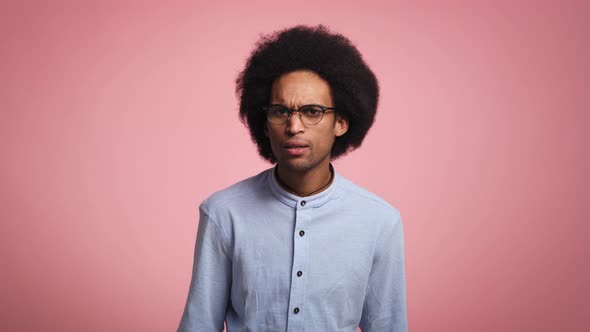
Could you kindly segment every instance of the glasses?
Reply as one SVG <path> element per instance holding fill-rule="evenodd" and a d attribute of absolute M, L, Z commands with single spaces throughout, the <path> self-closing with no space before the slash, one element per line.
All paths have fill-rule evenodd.
<path fill-rule="evenodd" d="M 307 125 L 316 125 L 322 120 L 324 115 L 327 111 L 333 110 L 336 108 L 312 104 L 300 106 L 298 110 L 293 110 L 281 104 L 273 104 L 263 108 L 270 123 L 279 125 L 284 124 L 289 120 L 293 112 L 298 112 L 301 121 Z"/>

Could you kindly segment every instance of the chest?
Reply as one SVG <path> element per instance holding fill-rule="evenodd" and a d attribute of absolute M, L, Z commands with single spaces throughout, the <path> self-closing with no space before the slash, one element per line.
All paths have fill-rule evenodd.
<path fill-rule="evenodd" d="M 245 292 L 263 292 L 268 291 L 270 296 L 288 296 L 292 282 L 304 280 L 307 293 L 316 293 L 327 294 L 337 285 L 363 290 L 371 270 L 375 245 L 378 232 L 374 221 L 363 217 L 362 214 L 352 214 L 312 209 L 301 211 L 293 209 L 282 209 L 234 221 L 233 252 L 233 271 L 234 279 Z"/>

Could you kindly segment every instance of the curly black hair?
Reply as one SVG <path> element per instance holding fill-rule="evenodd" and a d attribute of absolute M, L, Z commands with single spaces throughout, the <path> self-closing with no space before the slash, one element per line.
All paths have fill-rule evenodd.
<path fill-rule="evenodd" d="M 312 27 L 299 25 L 261 37 L 247 61 L 245 69 L 241 72 L 236 80 L 236 93 L 240 101 L 239 115 L 241 120 L 249 129 L 252 140 L 257 144 L 260 156 L 272 163 L 277 162 L 272 152 L 269 138 L 265 135 L 266 117 L 262 109 L 270 101 L 272 84 L 280 75 L 299 70 L 308 70 L 313 71 L 329 83 L 336 112 L 349 120 L 349 130 L 343 135 L 336 138 L 331 151 L 331 158 L 335 159 L 360 146 L 363 140 L 374 121 L 378 101 L 379 89 L 376 77 L 365 62 L 356 47 L 343 35 L 332 33 L 323 25 Z"/>

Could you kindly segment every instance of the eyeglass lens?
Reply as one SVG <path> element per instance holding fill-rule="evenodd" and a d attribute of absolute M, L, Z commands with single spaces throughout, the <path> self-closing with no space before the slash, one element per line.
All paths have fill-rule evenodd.
<path fill-rule="evenodd" d="M 304 105 L 297 110 L 302 121 L 307 124 L 311 125 L 319 123 L 322 119 L 325 111 L 320 107 L 316 105 Z M 271 123 L 277 124 L 281 124 L 286 123 L 294 111 L 290 109 L 283 105 L 273 105 L 268 108 L 267 113 L 268 118 Z"/>

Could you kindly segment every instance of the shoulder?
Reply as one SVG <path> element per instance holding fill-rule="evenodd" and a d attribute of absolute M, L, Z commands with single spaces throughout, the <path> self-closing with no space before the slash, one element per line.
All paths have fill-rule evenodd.
<path fill-rule="evenodd" d="M 339 185 L 340 193 L 339 198 L 348 205 L 357 209 L 361 209 L 377 219 L 387 220 L 388 222 L 401 223 L 401 215 L 399 210 L 394 206 L 381 197 L 358 185 L 343 176 L 339 176 L 340 187 Z"/>
<path fill-rule="evenodd" d="M 220 210 L 229 208 L 230 207 L 243 204 L 248 201 L 260 196 L 263 192 L 267 190 L 267 176 L 273 169 L 267 169 L 254 176 L 250 177 L 212 194 L 201 203 L 200 208 L 202 210 L 209 215 L 214 214 Z"/>

